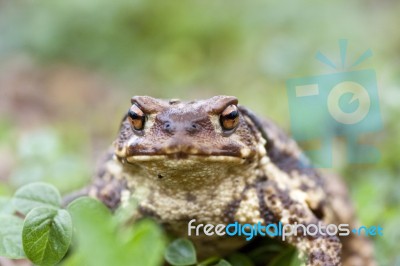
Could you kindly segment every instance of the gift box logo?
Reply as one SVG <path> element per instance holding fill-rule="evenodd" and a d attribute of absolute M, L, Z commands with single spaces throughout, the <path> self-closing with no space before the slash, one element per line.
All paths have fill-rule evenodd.
<path fill-rule="evenodd" d="M 342 67 L 340 68 L 321 53 L 317 53 L 316 58 L 320 61 L 336 70 L 335 73 L 291 79 L 287 80 L 287 88 L 292 135 L 305 149 L 306 155 L 312 159 L 316 166 L 325 168 L 332 167 L 334 139 L 344 138 L 346 145 L 346 153 L 345 157 L 348 163 L 358 164 L 376 162 L 379 158 L 379 153 L 377 149 L 362 139 L 369 135 L 382 129 L 382 122 L 380 114 L 378 91 L 375 71 L 371 69 L 352 70 L 373 54 L 370 49 L 365 52 L 346 70 L 345 64 L 347 47 L 347 40 L 339 40 Z"/>

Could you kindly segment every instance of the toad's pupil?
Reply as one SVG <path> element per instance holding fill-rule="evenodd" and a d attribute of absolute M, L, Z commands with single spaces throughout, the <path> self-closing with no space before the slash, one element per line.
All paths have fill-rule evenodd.
<path fill-rule="evenodd" d="M 233 111 L 224 117 L 227 119 L 234 119 L 238 116 L 238 112 L 237 111 Z"/>

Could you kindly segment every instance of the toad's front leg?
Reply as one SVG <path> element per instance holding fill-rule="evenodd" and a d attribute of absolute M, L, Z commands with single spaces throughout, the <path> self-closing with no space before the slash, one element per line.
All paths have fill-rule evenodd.
<path fill-rule="evenodd" d="M 337 235 L 329 236 L 324 230 L 320 231 L 317 227 L 323 228 L 324 224 L 318 219 L 310 209 L 305 201 L 297 198 L 286 189 L 278 186 L 276 182 L 269 180 L 262 183 L 257 188 L 260 202 L 261 200 L 264 205 L 263 215 L 266 223 L 281 223 L 283 229 L 282 235 L 286 231 L 287 235 L 284 240 L 290 244 L 297 247 L 302 260 L 303 258 L 308 266 L 332 266 L 341 265 L 341 253 L 342 245 Z M 290 233 L 292 229 L 291 225 L 304 225 L 306 229 L 309 226 L 311 234 L 306 235 L 302 226 L 297 226 L 297 232 Z"/>

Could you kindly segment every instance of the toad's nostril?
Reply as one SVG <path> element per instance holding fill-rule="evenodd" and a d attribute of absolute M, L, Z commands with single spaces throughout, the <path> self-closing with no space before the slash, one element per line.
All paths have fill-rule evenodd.
<path fill-rule="evenodd" d="M 169 121 L 165 122 L 163 125 L 163 129 L 167 132 L 172 133 L 173 129 L 174 131 L 173 124 Z"/>
<path fill-rule="evenodd" d="M 186 128 L 186 131 L 190 133 L 196 133 L 200 131 L 201 130 L 201 126 L 197 123 L 195 122 L 190 123 Z"/>

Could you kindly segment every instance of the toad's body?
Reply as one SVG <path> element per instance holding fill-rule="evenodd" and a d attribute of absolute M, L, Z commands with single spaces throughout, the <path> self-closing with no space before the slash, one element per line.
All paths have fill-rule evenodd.
<path fill-rule="evenodd" d="M 217 96 L 207 100 L 188 102 L 181 102 L 176 100 L 166 101 L 144 96 L 132 98 L 132 106 L 123 120 L 118 137 L 114 144 L 112 154 L 102 166 L 88 193 L 100 199 L 111 208 L 126 204 L 132 197 L 138 199 L 140 215 L 155 217 L 170 233 L 187 238 L 189 221 L 196 218 L 196 223 L 225 224 L 234 222 L 255 224 L 259 222 L 266 224 L 272 223 L 293 224 L 343 223 L 354 225 L 354 219 L 345 188 L 335 176 L 324 177 L 308 166 L 296 144 L 271 122 L 259 119 L 247 109 L 238 105 L 235 97 Z M 337 237 L 318 234 L 314 236 L 288 237 L 288 243 L 297 247 L 309 265 L 340 265 L 341 261 L 346 265 L 373 265 L 371 246 L 365 239 L 350 236 L 341 239 Z M 204 236 L 192 238 L 201 255 L 227 254 L 246 244 L 243 238 Z"/>

